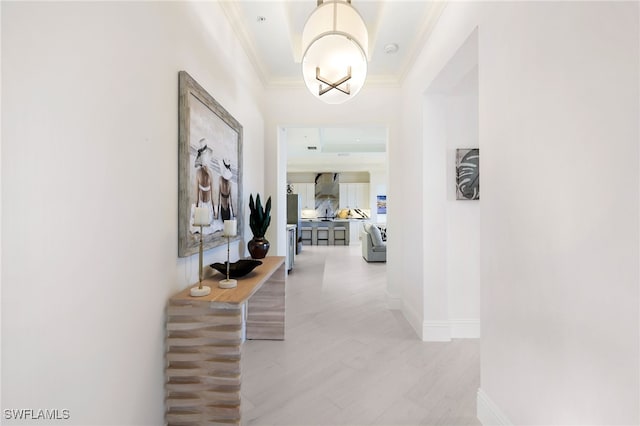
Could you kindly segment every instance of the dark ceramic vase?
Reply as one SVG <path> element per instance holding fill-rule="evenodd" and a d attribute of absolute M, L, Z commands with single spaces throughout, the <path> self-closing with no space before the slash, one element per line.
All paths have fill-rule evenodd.
<path fill-rule="evenodd" d="M 248 249 L 253 259 L 263 259 L 267 254 L 270 247 L 270 242 L 263 237 L 259 238 L 253 237 L 248 243 Z"/>

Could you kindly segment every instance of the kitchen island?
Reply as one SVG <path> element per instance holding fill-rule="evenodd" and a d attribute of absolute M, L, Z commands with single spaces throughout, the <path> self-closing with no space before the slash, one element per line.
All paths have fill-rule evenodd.
<path fill-rule="evenodd" d="M 302 238 L 303 244 L 310 245 L 342 245 L 359 244 L 359 235 L 363 225 L 361 225 L 367 221 L 362 219 L 301 219 Z M 344 228 L 344 241 L 338 238 L 342 235 L 336 232 L 336 228 Z M 323 228 L 326 228 L 326 239 L 324 233 Z M 320 238 L 319 235 L 319 228 L 320 230 Z"/>

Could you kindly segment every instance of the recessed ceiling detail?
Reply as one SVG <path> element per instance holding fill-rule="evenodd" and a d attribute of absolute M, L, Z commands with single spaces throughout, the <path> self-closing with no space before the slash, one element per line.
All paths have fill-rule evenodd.
<path fill-rule="evenodd" d="M 300 70 L 303 52 L 302 32 L 306 21 L 316 7 L 316 0 L 283 1 L 237 0 L 219 2 L 265 86 L 270 87 L 304 87 L 304 83 L 300 77 Z M 394 86 L 400 84 L 447 4 L 443 1 L 422 1 L 388 0 L 384 1 L 352 0 L 352 4 L 362 17 L 368 31 L 369 45 L 365 52 L 368 58 L 367 75 L 367 87 L 380 86 Z M 385 46 L 392 42 L 401 47 L 396 54 L 385 54 Z M 255 19 L 260 16 L 267 17 L 266 21 L 259 22 Z"/>
<path fill-rule="evenodd" d="M 386 150 L 388 132 L 386 126 L 360 126 L 356 127 L 288 127 L 282 134 L 286 138 L 287 154 L 287 170 L 296 172 L 326 170 L 331 171 L 353 171 L 384 170 L 386 166 L 387 155 Z"/>

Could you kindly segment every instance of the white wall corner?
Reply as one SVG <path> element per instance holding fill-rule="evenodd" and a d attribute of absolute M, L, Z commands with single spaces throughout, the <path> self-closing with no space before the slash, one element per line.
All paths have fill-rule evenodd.
<path fill-rule="evenodd" d="M 424 340 L 424 333 L 422 325 L 422 320 L 420 316 L 411 308 L 410 304 L 404 303 L 401 299 L 401 310 L 405 318 L 409 323 L 412 327 L 420 339 Z"/>
<path fill-rule="evenodd" d="M 480 338 L 480 319 L 450 319 L 451 333 L 451 338 Z"/>
<path fill-rule="evenodd" d="M 494 402 L 489 397 L 482 389 L 478 389 L 477 394 L 477 417 L 483 426 L 513 426 L 513 424 Z"/>
<path fill-rule="evenodd" d="M 451 333 L 451 325 L 449 321 L 424 321 L 422 327 L 422 341 L 439 342 L 446 342 L 451 341 L 452 334 Z"/>
<path fill-rule="evenodd" d="M 403 302 L 401 298 L 399 296 L 390 294 L 388 291 L 386 294 L 386 300 L 388 309 L 393 310 L 402 310 L 403 308 Z"/>

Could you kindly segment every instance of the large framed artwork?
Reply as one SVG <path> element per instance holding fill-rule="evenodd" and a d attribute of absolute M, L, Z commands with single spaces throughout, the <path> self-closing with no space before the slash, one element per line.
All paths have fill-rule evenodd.
<path fill-rule="evenodd" d="M 479 200 L 479 149 L 474 148 L 470 149 L 456 149 L 456 199 L 461 200 Z"/>
<path fill-rule="evenodd" d="M 204 207 L 208 209 L 211 225 L 203 228 L 204 250 L 227 243 L 222 234 L 224 219 L 237 219 L 238 234 L 231 241 L 242 239 L 241 231 L 243 227 L 242 166 L 242 126 L 203 88 L 186 71 L 179 71 L 179 244 L 179 258 L 191 255 L 199 251 L 200 227 L 193 226 L 194 212 L 196 207 Z"/>

